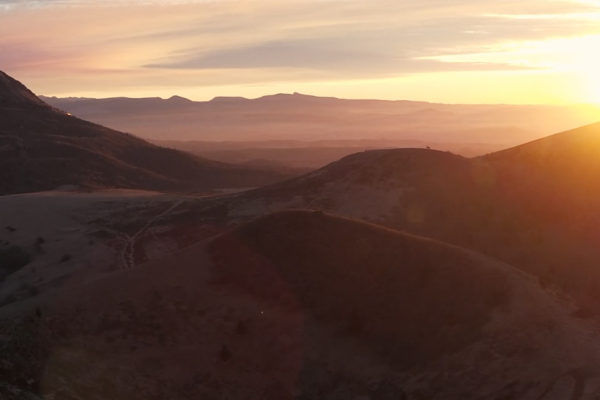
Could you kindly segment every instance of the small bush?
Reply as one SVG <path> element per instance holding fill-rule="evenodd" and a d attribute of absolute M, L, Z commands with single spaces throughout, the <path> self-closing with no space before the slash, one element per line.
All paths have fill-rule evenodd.
<path fill-rule="evenodd" d="M 232 355 L 231 356 L 231 352 L 229 349 L 226 345 L 223 345 L 219 353 L 219 357 L 221 361 L 226 362 L 230 360 Z"/>
<path fill-rule="evenodd" d="M 39 253 L 43 253 L 44 251 L 44 250 L 42 246 L 45 242 L 45 239 L 42 237 L 37 237 L 35 242 L 34 245 L 35 250 Z"/>
<path fill-rule="evenodd" d="M 32 297 L 37 296 L 40 292 L 38 287 L 34 286 L 30 286 L 27 288 L 27 292 L 30 297 Z"/>
<path fill-rule="evenodd" d="M 236 325 L 235 332 L 237 334 L 241 336 L 246 335 L 248 331 L 248 330 L 247 326 L 245 322 L 241 320 L 239 320 Z"/>
<path fill-rule="evenodd" d="M 0 281 L 9 275 L 31 262 L 31 258 L 30 254 L 19 246 L 12 246 L 5 249 L 0 249 Z"/>
<path fill-rule="evenodd" d="M 7 296 L 1 301 L 0 302 L 0 307 L 16 302 L 17 300 L 16 296 L 13 294 L 11 294 Z"/>

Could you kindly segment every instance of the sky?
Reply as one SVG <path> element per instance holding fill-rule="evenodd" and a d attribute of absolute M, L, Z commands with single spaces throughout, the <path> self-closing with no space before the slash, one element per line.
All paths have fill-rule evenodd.
<path fill-rule="evenodd" d="M 0 69 L 21 81 L 38 94 L 61 96 L 107 97 L 118 96 L 139 97 L 179 95 L 197 100 L 207 100 L 217 96 L 259 97 L 266 94 L 295 92 L 349 98 L 405 99 L 452 103 L 562 104 L 577 103 L 600 103 L 600 0 L 161 0 L 0 0 Z"/>

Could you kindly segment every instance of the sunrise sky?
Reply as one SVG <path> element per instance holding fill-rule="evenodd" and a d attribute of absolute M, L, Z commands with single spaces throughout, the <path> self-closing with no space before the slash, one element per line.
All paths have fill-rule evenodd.
<path fill-rule="evenodd" d="M 105 0 L 0 0 L 0 68 L 26 84 L 38 94 L 65 96 L 127 96 L 134 97 L 179 95 L 199 100 L 226 95 L 253 97 L 280 92 L 297 92 L 351 98 L 407 99 L 460 103 L 600 103 L 600 1 L 566 0 L 270 0 L 243 1 L 215 0 Z"/>

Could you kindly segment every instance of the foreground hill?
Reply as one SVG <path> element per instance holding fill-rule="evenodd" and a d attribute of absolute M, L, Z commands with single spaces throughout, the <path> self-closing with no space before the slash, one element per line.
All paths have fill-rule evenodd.
<path fill-rule="evenodd" d="M 600 351 L 598 337 L 589 322 L 570 316 L 573 307 L 543 290 L 536 281 L 508 265 L 458 247 L 369 224 L 310 211 L 292 211 L 265 216 L 212 239 L 125 272 L 104 273 L 76 284 L 57 286 L 25 301 L 0 307 L 3 363 L 0 396 L 10 399 L 27 398 L 27 393 L 52 398 L 84 398 L 91 392 L 97 399 L 304 399 L 346 399 L 361 396 L 376 400 L 397 399 L 592 399 L 599 394 Z"/>
<path fill-rule="evenodd" d="M 282 178 L 281 174 L 273 171 L 240 167 L 203 159 L 179 151 L 158 147 L 133 136 L 112 130 L 74 117 L 51 107 L 40 100 L 24 86 L 0 71 L 0 194 L 24 192 L 52 189 L 62 185 L 76 185 L 84 187 L 120 187 L 170 191 L 203 191 L 218 188 L 244 187 L 261 185 Z"/>
<path fill-rule="evenodd" d="M 319 212 L 291 211 L 269 215 L 249 223 L 214 241 L 211 248 L 219 282 L 271 303 L 304 310 L 339 334 L 349 335 L 374 352 L 394 371 L 404 373 L 399 385 L 406 395 L 388 398 L 517 398 L 522 399 L 585 398 L 599 389 L 588 384 L 583 395 L 584 380 L 581 376 L 596 376 L 598 372 L 588 357 L 599 350 L 586 339 L 571 347 L 587 329 L 569 315 L 569 308 L 541 289 L 537 282 L 510 266 L 450 245 L 351 220 L 329 216 Z M 339 361 L 355 373 L 369 375 L 364 365 L 352 365 L 349 357 Z"/>
<path fill-rule="evenodd" d="M 232 284 L 251 295 L 279 304 L 310 309 L 320 319 L 339 324 L 339 328 L 364 337 L 381 353 L 403 366 L 433 361 L 446 352 L 461 348 L 481 334 L 480 330 L 496 308 L 506 304 L 510 292 L 506 272 L 483 265 L 460 250 L 437 242 L 389 230 L 376 226 L 326 215 L 319 212 L 291 211 L 268 215 L 215 240 L 211 248 L 217 263 L 216 280 Z"/>

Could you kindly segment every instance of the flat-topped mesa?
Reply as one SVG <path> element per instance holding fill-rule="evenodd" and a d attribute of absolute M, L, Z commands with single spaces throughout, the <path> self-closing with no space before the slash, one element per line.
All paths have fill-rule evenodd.
<path fill-rule="evenodd" d="M 25 106 L 50 107 L 41 100 L 32 92 L 19 82 L 0 70 L 0 106 Z"/>

